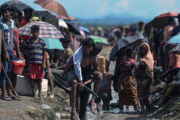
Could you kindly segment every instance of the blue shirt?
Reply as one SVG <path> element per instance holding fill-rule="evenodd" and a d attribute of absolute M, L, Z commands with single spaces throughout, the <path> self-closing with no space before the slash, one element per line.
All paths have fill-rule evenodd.
<path fill-rule="evenodd" d="M 180 34 L 180 30 L 179 26 L 175 26 L 177 27 L 174 27 L 171 33 L 171 37 L 175 36 L 179 34 Z"/>
<path fill-rule="evenodd" d="M 31 38 L 27 40 L 21 45 L 23 48 L 28 48 L 29 50 L 29 63 L 32 64 L 42 64 L 43 62 L 43 50 L 47 49 L 46 48 L 46 46 L 45 41 L 39 38 L 38 42 L 36 43 L 33 42 L 35 41 Z"/>
<path fill-rule="evenodd" d="M 13 53 L 13 44 L 14 30 L 14 21 L 10 19 L 11 25 L 10 27 L 5 20 L 1 19 L 0 22 L 0 27 L 1 31 L 5 34 L 4 35 L 5 44 L 7 51 L 12 51 Z"/>

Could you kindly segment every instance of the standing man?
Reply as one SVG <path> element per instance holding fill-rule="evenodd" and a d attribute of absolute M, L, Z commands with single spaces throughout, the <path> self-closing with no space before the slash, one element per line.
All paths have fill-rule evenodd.
<path fill-rule="evenodd" d="M 21 22 L 20 27 L 21 27 L 27 24 L 27 22 L 28 24 L 31 18 L 32 18 L 32 14 L 33 10 L 30 8 L 28 7 L 24 9 L 24 13 L 25 17 Z M 23 41 L 27 40 L 28 38 L 29 40 L 29 36 L 26 36 L 22 35 Z"/>
<path fill-rule="evenodd" d="M 16 57 L 19 58 L 20 58 L 20 52 L 18 47 L 18 43 L 14 32 L 14 21 L 10 19 L 10 9 L 8 5 L 4 5 L 1 7 L 2 19 L 0 21 L 0 28 L 2 32 L 2 57 L 1 55 L 2 65 L 3 65 L 8 76 L 10 81 L 11 81 L 12 75 L 13 62 L 14 58 L 13 43 L 14 43 L 16 50 Z M 10 82 L 8 80 L 4 71 L 2 71 L 1 76 L 0 83 L 2 91 L 2 95 L 1 96 L 2 100 L 8 100 L 6 101 L 17 100 L 21 100 L 14 95 L 12 93 Z M 6 92 L 7 89 L 7 94 Z"/>
<path fill-rule="evenodd" d="M 139 38 L 144 39 L 144 34 L 143 36 L 144 30 L 144 23 L 143 22 L 139 22 L 138 25 L 139 25 L 139 29 L 137 31 L 136 29 L 135 36 L 141 37 Z"/>

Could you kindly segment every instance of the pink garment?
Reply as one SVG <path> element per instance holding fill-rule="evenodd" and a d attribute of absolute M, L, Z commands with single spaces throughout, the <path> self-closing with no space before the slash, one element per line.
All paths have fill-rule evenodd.
<path fill-rule="evenodd" d="M 170 54 L 169 67 L 171 67 L 180 68 L 180 60 L 179 62 L 180 58 L 179 60 L 179 54 L 170 53 L 172 54 Z M 178 58 L 178 59 L 177 63 L 175 63 L 176 58 Z"/>
<path fill-rule="evenodd" d="M 126 58 L 124 59 L 119 63 L 125 67 L 131 67 L 132 65 L 136 66 L 137 64 L 135 60 L 131 58 Z"/>

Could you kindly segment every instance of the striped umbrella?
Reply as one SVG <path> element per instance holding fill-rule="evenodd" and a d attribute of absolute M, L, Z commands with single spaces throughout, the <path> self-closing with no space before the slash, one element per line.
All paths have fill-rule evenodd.
<path fill-rule="evenodd" d="M 31 34 L 31 27 L 34 25 L 38 25 L 40 28 L 40 32 L 39 37 L 42 38 L 53 38 L 57 39 L 64 38 L 60 31 L 54 26 L 51 24 L 41 21 L 33 21 L 31 22 L 30 22 L 24 26 L 20 28 L 19 29 L 19 34 L 22 35 L 30 36 Z"/>

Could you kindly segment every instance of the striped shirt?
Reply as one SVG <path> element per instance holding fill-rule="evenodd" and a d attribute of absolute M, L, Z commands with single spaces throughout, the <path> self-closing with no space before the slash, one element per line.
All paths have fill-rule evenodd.
<path fill-rule="evenodd" d="M 36 43 L 35 44 L 32 38 L 31 38 L 27 40 L 22 44 L 23 49 L 24 48 L 28 48 L 29 50 L 29 63 L 32 64 L 43 64 L 43 50 L 47 49 L 46 48 L 46 46 L 45 41 L 39 38 L 38 42 Z"/>

